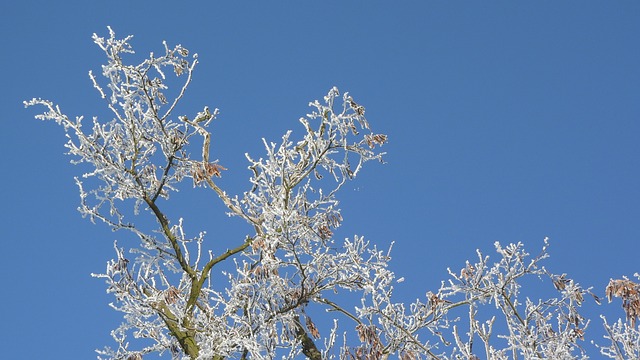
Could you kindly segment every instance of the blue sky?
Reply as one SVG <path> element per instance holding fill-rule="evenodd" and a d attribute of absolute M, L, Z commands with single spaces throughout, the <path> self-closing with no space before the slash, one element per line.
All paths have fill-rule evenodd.
<path fill-rule="evenodd" d="M 141 56 L 162 49 L 162 39 L 199 53 L 201 62 L 181 110 L 191 115 L 206 105 L 222 109 L 213 129 L 213 156 L 229 169 L 219 184 L 232 193 L 246 189 L 245 152 L 261 155 L 261 137 L 276 141 L 288 129 L 298 130 L 297 119 L 307 113 L 307 102 L 321 98 L 334 84 L 365 106 L 373 130 L 389 135 L 387 165 L 372 164 L 341 195 L 344 220 L 341 236 L 363 235 L 382 246 L 395 240 L 393 269 L 407 280 L 397 294 L 410 301 L 437 287 L 449 268 L 458 269 L 480 249 L 492 255 L 494 242 L 522 242 L 536 254 L 545 236 L 552 238 L 548 270 L 568 275 L 601 294 L 609 279 L 637 273 L 640 250 L 640 2 L 629 1 L 448 2 L 444 1 L 204 2 L 189 4 L 160 1 L 150 3 L 118 1 L 4 1 L 0 6 L 0 67 L 3 72 L 0 99 L 3 122 L 0 145 L 3 156 L 0 215 L 4 238 L 0 274 L 2 297 L 0 334 L 3 358 L 94 359 L 94 349 L 112 344 L 108 332 L 120 322 L 120 315 L 109 309 L 103 283 L 88 274 L 101 271 L 112 254 L 112 240 L 125 237 L 79 217 L 77 191 L 72 178 L 84 170 L 71 165 L 64 154 L 62 129 L 33 119 L 36 110 L 23 108 L 22 101 L 36 96 L 56 101 L 68 115 L 107 116 L 107 112 L 87 76 L 88 69 L 98 73 L 104 59 L 90 37 L 95 32 L 106 37 L 108 24 L 121 36 L 135 34 L 133 44 Z M 238 221 L 226 219 L 223 206 L 197 190 L 181 201 L 195 210 L 193 217 L 227 237 L 243 237 L 248 230 Z M 622 315 L 617 304 L 591 309 L 593 331 L 602 329 L 596 312 Z"/>

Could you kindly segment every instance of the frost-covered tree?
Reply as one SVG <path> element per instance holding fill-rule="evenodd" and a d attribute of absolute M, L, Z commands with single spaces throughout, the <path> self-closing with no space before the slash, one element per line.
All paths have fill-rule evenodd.
<path fill-rule="evenodd" d="M 36 118 L 62 124 L 68 139 L 66 146 L 75 163 L 87 163 L 91 170 L 76 180 L 81 196 L 80 214 L 134 235 L 137 244 L 126 250 L 115 242 L 115 258 L 108 262 L 105 273 L 93 275 L 104 280 L 115 300 L 111 307 L 124 314 L 124 322 L 111 333 L 116 345 L 98 351 L 100 359 L 141 359 L 152 352 L 178 359 L 272 358 L 349 359 L 423 358 L 438 359 L 564 359 L 587 358 L 580 342 L 589 323 L 578 311 L 589 291 L 565 276 L 549 273 L 541 263 L 547 256 L 547 240 L 538 256 L 530 256 L 520 244 L 496 245 L 498 259 L 493 263 L 479 251 L 477 262 L 467 262 L 460 271 L 449 271 L 450 277 L 437 291 L 423 293 L 414 303 L 404 304 L 393 298 L 394 284 L 403 280 L 389 270 L 390 250 L 380 250 L 361 236 L 340 240 L 333 235 L 343 221 L 336 196 L 345 183 L 357 176 L 367 161 L 383 159 L 379 150 L 388 137 L 371 131 L 363 108 L 351 96 L 333 87 L 322 101 L 310 102 L 311 113 L 299 120 L 303 135 L 296 139 L 289 130 L 278 143 L 264 141 L 265 155 L 257 158 L 246 154 L 250 175 L 245 193 L 231 196 L 215 182 L 227 169 L 210 157 L 210 125 L 219 112 L 206 107 L 192 116 L 174 114 L 189 85 L 199 58 L 180 45 L 168 47 L 133 66 L 125 61 L 133 53 L 130 36 L 120 40 L 110 28 L 108 39 L 94 35 L 93 40 L 107 56 L 100 81 L 90 72 L 90 79 L 112 113 L 107 121 L 94 117 L 90 125 L 80 117 L 71 119 L 50 101 L 35 98 L 24 105 L 43 105 L 47 110 Z M 230 213 L 247 223 L 246 235 L 226 241 L 224 251 L 216 252 L 205 235 L 180 217 L 169 217 L 167 209 L 188 216 L 188 211 L 171 208 L 170 196 L 185 180 L 190 187 L 212 190 Z M 623 297 L 627 320 L 611 325 L 605 323 L 612 345 L 601 349 L 602 353 L 617 358 L 638 357 L 638 286 L 626 279 L 611 283 L 606 295 Z M 558 295 L 539 300 L 522 295 L 521 281 L 529 277 Z M 183 78 L 182 86 L 172 92 L 167 84 Z"/>

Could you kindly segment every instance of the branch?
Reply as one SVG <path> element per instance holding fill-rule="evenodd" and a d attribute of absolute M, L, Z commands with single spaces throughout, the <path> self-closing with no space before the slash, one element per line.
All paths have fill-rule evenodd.
<path fill-rule="evenodd" d="M 252 238 L 247 238 L 243 244 L 233 249 L 228 250 L 224 253 L 216 258 L 210 260 L 204 267 L 198 279 L 193 281 L 192 280 L 192 284 L 189 297 L 186 308 L 187 313 L 191 313 L 195 305 L 200 294 L 205 281 L 209 276 L 211 269 L 217 264 L 221 262 L 234 255 L 243 251 L 249 246 L 250 246 L 253 240 Z"/>
<path fill-rule="evenodd" d="M 298 340 L 300 340 L 303 348 L 303 352 L 309 359 L 314 360 L 322 360 L 322 355 L 315 344 L 311 338 L 304 329 L 300 321 L 299 316 L 296 315 L 294 319 L 296 330 L 296 335 Z"/>
<path fill-rule="evenodd" d="M 180 325 L 179 320 L 171 311 L 164 301 L 161 301 L 152 305 L 152 307 L 160 316 L 170 332 L 178 341 L 183 351 L 192 359 L 197 359 L 199 355 L 199 347 L 196 342 L 195 337 L 195 331 L 192 329 L 183 330 Z M 143 292 L 148 296 L 152 295 L 148 289 Z"/>
<path fill-rule="evenodd" d="M 154 213 L 162 228 L 163 233 L 168 240 L 175 253 L 175 256 L 181 267 L 188 275 L 193 281 L 197 278 L 197 273 L 187 262 L 178 243 L 178 241 L 174 234 L 170 230 L 168 221 L 165 215 L 163 214 L 155 203 L 155 202 L 148 198 L 145 193 L 144 198 L 145 202 Z"/>

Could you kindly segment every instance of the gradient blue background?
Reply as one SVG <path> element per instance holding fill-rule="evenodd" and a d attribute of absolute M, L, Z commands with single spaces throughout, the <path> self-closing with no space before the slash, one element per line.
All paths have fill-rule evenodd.
<path fill-rule="evenodd" d="M 51 98 L 69 115 L 110 116 L 87 78 L 88 69 L 98 73 L 104 57 L 90 39 L 93 32 L 106 36 L 108 24 L 121 36 L 135 34 L 133 44 L 141 56 L 162 50 L 161 40 L 181 44 L 201 56 L 195 79 L 179 112 L 192 115 L 206 105 L 222 109 L 219 121 L 213 124 L 213 156 L 229 169 L 219 183 L 232 194 L 247 190 L 245 152 L 261 155 L 261 136 L 276 142 L 287 129 L 298 129 L 297 119 L 308 111 L 307 102 L 320 98 L 335 84 L 365 106 L 373 130 L 389 134 L 387 165 L 372 164 L 341 194 L 344 222 L 340 237 L 361 234 L 384 247 L 395 240 L 393 268 L 406 282 L 397 289 L 398 300 L 411 301 L 438 287 L 448 268 L 460 269 L 466 259 L 474 259 L 476 247 L 493 256 L 493 242 L 524 242 L 532 253 L 538 252 L 546 235 L 552 240 L 548 270 L 570 276 L 602 296 L 607 280 L 640 271 L 640 186 L 640 1 L 493 1 L 479 2 L 401 1 L 146 2 L 138 1 L 5 1 L 0 4 L 1 133 L 0 222 L 2 229 L 0 335 L 0 358 L 94 359 L 94 349 L 113 344 L 108 333 L 122 318 L 106 305 L 113 299 L 104 293 L 104 283 L 88 275 L 102 270 L 112 255 L 112 240 L 130 245 L 128 235 L 92 225 L 77 214 L 78 196 L 72 178 L 85 170 L 68 164 L 62 128 L 32 119 L 39 109 L 24 109 L 21 101 L 35 97 Z M 192 192 L 188 183 L 175 205 L 189 207 L 194 231 L 208 227 L 213 242 L 235 241 L 251 230 L 236 219 L 226 219 L 223 206 L 202 188 Z M 617 303 L 604 307 L 587 306 L 596 340 L 602 327 L 597 314 L 623 315 Z M 583 344 L 594 355 L 591 343 Z"/>

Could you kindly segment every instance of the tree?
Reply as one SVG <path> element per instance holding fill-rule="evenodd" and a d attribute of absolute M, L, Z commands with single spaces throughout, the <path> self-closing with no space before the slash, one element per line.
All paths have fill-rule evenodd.
<path fill-rule="evenodd" d="M 93 275 L 104 280 L 117 301 L 111 306 L 124 314 L 124 322 L 111 333 L 118 346 L 97 351 L 101 357 L 116 359 L 140 359 L 148 353 L 170 353 L 173 358 L 198 359 L 250 358 L 385 359 L 394 354 L 403 359 L 477 359 L 477 353 L 491 359 L 524 358 L 587 358 L 579 343 L 589 323 L 578 311 L 586 296 L 592 293 L 564 275 L 551 274 L 540 264 L 547 256 L 547 239 L 540 254 L 531 258 L 521 244 L 495 245 L 499 260 L 493 264 L 479 251 L 477 263 L 467 262 L 460 272 L 449 271 L 450 277 L 437 291 L 406 305 L 393 300 L 393 284 L 403 281 L 388 269 L 391 249 L 382 251 L 359 235 L 339 242 L 333 234 L 343 221 L 336 196 L 345 183 L 357 176 L 367 161 L 383 159 L 379 149 L 388 140 L 385 135 L 372 132 L 365 117 L 365 108 L 354 101 L 353 97 L 333 87 L 322 100 L 309 103 L 313 111 L 300 121 L 305 135 L 296 140 L 289 130 L 278 144 L 264 141 L 266 157 L 256 159 L 246 154 L 252 174 L 247 189 L 242 195 L 230 196 L 216 182 L 226 168 L 210 157 L 210 133 L 208 128 L 219 112 L 206 107 L 191 118 L 174 114 L 190 83 L 199 58 L 180 45 L 170 48 L 165 42 L 163 55 L 152 54 L 138 65 L 128 65 L 124 59 L 134 52 L 130 44 L 131 36 L 119 40 L 109 27 L 109 38 L 92 36 L 109 60 L 102 68 L 106 87 L 90 72 L 91 81 L 114 116 L 109 122 L 94 118 L 88 130 L 81 117 L 71 119 L 50 101 L 35 98 L 24 105 L 43 105 L 47 110 L 36 118 L 62 124 L 68 139 L 66 146 L 75 163 L 87 163 L 92 170 L 76 180 L 81 197 L 80 214 L 106 224 L 114 230 L 128 230 L 139 242 L 127 251 L 114 242 L 116 257 L 108 263 L 105 273 Z M 248 236 L 226 243 L 227 250 L 217 253 L 208 245 L 204 231 L 190 236 L 183 217 L 169 217 L 170 195 L 189 178 L 195 187 L 212 190 L 232 215 L 247 222 Z M 616 358 L 638 356 L 640 342 L 635 322 L 640 310 L 639 286 L 628 279 L 612 281 L 606 295 L 622 297 L 627 320 L 606 326 L 612 345 L 601 348 L 603 354 Z M 526 277 L 545 279 L 558 296 L 543 300 L 522 299 L 520 282 Z M 479 320 L 478 311 L 491 304 L 497 313 L 486 321 Z M 331 313 L 333 321 L 311 320 L 319 309 Z M 172 97 L 167 84 L 176 78 L 184 81 Z M 468 322 L 456 321 L 462 308 Z M 195 148 L 198 138 L 202 138 L 202 148 Z"/>

